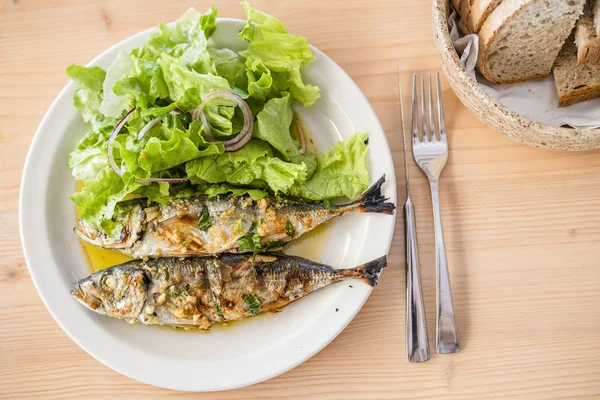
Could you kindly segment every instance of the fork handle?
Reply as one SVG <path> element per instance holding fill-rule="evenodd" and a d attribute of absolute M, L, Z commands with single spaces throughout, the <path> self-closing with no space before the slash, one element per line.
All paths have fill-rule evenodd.
<path fill-rule="evenodd" d="M 414 206 L 409 196 L 407 198 L 404 209 L 405 224 L 406 252 L 406 287 L 407 291 L 406 314 L 406 354 L 408 362 L 422 362 L 429 360 L 429 350 L 426 323 L 423 302 L 419 269 L 419 262 L 416 231 L 415 215 Z"/>
<path fill-rule="evenodd" d="M 434 217 L 435 240 L 436 250 L 436 352 L 439 354 L 446 354 L 455 353 L 460 350 L 455 316 L 453 304 L 450 280 L 444 240 L 440 207 L 439 190 L 439 184 L 437 180 L 430 180 Z"/>

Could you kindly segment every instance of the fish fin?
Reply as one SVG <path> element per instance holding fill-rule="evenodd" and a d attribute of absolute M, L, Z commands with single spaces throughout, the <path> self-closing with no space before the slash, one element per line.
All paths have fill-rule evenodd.
<path fill-rule="evenodd" d="M 370 187 L 357 198 L 354 202 L 363 202 L 371 200 L 372 201 L 381 197 L 381 188 L 385 180 L 385 174 L 380 178 Z"/>
<path fill-rule="evenodd" d="M 387 256 L 383 256 L 376 259 L 352 269 L 343 270 L 343 275 L 349 278 L 353 278 L 358 279 L 369 285 L 373 287 L 377 284 L 380 274 L 381 270 L 387 265 Z"/>
<path fill-rule="evenodd" d="M 352 207 L 353 211 L 381 213 L 391 215 L 393 214 L 396 207 L 393 203 L 387 201 L 388 199 L 381 195 L 381 188 L 386 179 L 384 174 L 380 179 L 356 199 L 355 201 L 348 205 L 341 207 L 343 208 L 348 207 Z"/>

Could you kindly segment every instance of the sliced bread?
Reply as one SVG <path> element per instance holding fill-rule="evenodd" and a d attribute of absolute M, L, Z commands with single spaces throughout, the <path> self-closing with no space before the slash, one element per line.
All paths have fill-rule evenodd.
<path fill-rule="evenodd" d="M 593 3 L 592 6 L 592 13 L 596 30 L 597 37 L 600 38 L 600 0 L 589 0 Z"/>
<path fill-rule="evenodd" d="M 583 11 L 585 0 L 503 0 L 489 16 L 483 24 L 479 33 L 480 43 L 478 66 L 481 73 L 490 81 L 496 83 L 513 83 L 542 78 L 548 76 L 560 50 L 573 29 L 577 20 Z"/>
<path fill-rule="evenodd" d="M 472 33 L 469 29 L 465 23 L 466 22 L 462 19 L 460 19 L 458 23 L 458 27 L 461 33 L 466 36 L 467 35 Z"/>
<path fill-rule="evenodd" d="M 594 99 L 600 97 L 600 66 L 577 63 L 577 49 L 572 37 L 565 43 L 557 58 L 553 70 L 560 107 L 569 106 L 581 102 Z"/>
<path fill-rule="evenodd" d="M 591 7 L 586 6 L 585 12 L 578 21 L 575 33 L 575 43 L 577 46 L 577 59 L 579 64 L 585 64 L 600 65 L 600 40 L 597 35 L 594 25 L 592 11 Z"/>
<path fill-rule="evenodd" d="M 461 32 L 462 30 L 464 34 L 468 34 L 473 33 L 469 28 L 468 23 L 468 21 L 470 13 L 470 8 L 471 2 L 474 0 L 461 0 L 461 2 L 459 12 L 461 18 L 459 23 L 462 25 Z"/>
<path fill-rule="evenodd" d="M 469 12 L 467 16 L 467 25 L 470 31 L 475 33 L 479 32 L 483 24 L 487 18 L 502 1 L 503 0 L 474 0 L 470 6 Z"/>
<path fill-rule="evenodd" d="M 460 13 L 461 8 L 461 4 L 462 0 L 452 0 L 451 3 L 453 7 L 456 11 Z"/>

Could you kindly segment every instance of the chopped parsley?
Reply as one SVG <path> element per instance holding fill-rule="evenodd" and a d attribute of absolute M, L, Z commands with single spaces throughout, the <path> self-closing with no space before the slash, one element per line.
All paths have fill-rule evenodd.
<path fill-rule="evenodd" d="M 290 219 L 286 220 L 286 224 L 285 227 L 287 235 L 291 238 L 292 238 L 295 236 L 296 232 L 294 227 L 290 220 L 288 220 Z"/>
<path fill-rule="evenodd" d="M 260 311 L 261 303 L 257 296 L 253 294 L 246 294 L 248 295 L 244 296 L 244 300 L 246 304 L 246 310 L 252 314 L 253 315 L 257 315 Z"/>
<path fill-rule="evenodd" d="M 243 236 L 238 239 L 237 243 L 240 249 L 253 251 L 253 259 L 258 254 L 262 252 L 266 251 L 271 248 L 283 247 L 287 243 L 284 241 L 273 241 L 264 243 L 261 243 L 261 237 L 256 231 L 257 227 L 264 222 L 262 219 L 257 222 L 253 222 L 249 230 Z"/>
<path fill-rule="evenodd" d="M 177 295 L 175 290 L 173 289 L 171 289 L 169 293 L 171 297 L 176 297 L 176 295 Z"/>
<path fill-rule="evenodd" d="M 264 244 L 263 246 L 263 250 L 267 250 L 273 248 L 277 248 L 282 247 L 288 243 L 285 241 L 280 240 L 278 241 L 270 241 Z"/>
<path fill-rule="evenodd" d="M 338 208 L 333 204 L 327 199 L 326 199 L 324 200 L 323 200 L 321 204 L 322 204 L 323 208 L 327 210 L 335 210 Z"/>
<path fill-rule="evenodd" d="M 188 294 L 187 290 L 184 289 L 179 295 L 180 298 L 182 299 L 186 299 L 188 295 Z"/>
<path fill-rule="evenodd" d="M 198 228 L 202 230 L 206 230 L 211 227 L 214 223 L 214 219 L 210 214 L 207 207 L 203 207 L 198 222 Z"/>
<path fill-rule="evenodd" d="M 219 303 L 215 303 L 215 307 L 217 316 L 222 317 L 224 316 L 223 310 L 220 304 Z"/>
<path fill-rule="evenodd" d="M 243 221 L 241 217 L 240 219 L 236 220 L 233 224 L 235 230 L 239 232 L 243 232 L 243 225 L 242 223 Z"/>
<path fill-rule="evenodd" d="M 164 277 L 165 280 L 169 280 L 169 272 L 167 267 L 163 267 L 162 269 L 161 267 L 161 272 L 163 273 Z"/>
<path fill-rule="evenodd" d="M 256 234 L 256 229 L 258 226 L 258 222 L 253 222 L 249 230 L 243 236 L 238 239 L 237 243 L 240 249 L 247 250 L 253 250 L 256 254 L 262 250 L 261 239 L 260 235 Z"/>

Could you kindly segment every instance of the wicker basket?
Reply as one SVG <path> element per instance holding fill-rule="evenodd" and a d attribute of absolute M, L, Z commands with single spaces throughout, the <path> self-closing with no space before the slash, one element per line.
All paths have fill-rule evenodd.
<path fill-rule="evenodd" d="M 532 121 L 510 110 L 498 103 L 482 90 L 478 83 L 468 75 L 463 67 L 450 39 L 447 21 L 447 16 L 450 8 L 448 0 L 433 0 L 433 18 L 436 47 L 440 57 L 442 68 L 450 85 L 464 105 L 489 127 L 504 134 L 511 139 L 521 143 L 540 148 L 564 151 L 582 151 L 600 148 L 600 129 L 590 130 L 576 129 L 552 126 Z"/>

